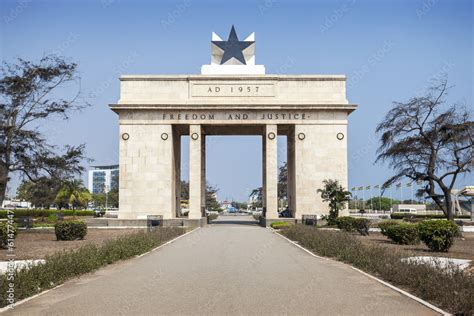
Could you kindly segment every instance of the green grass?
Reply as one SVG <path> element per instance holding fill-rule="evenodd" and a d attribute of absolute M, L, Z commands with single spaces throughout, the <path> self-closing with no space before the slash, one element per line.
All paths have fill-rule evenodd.
<path fill-rule="evenodd" d="M 281 221 L 276 221 L 278 222 L 273 222 L 269 225 L 274 229 L 282 229 L 287 228 L 293 225 L 293 224 L 287 222 Z"/>
<path fill-rule="evenodd" d="M 105 242 L 101 247 L 94 244 L 87 245 L 72 251 L 61 251 L 45 258 L 46 263 L 34 266 L 30 266 L 29 269 L 16 270 L 13 274 L 14 280 L 7 280 L 8 276 L 4 274 L 0 276 L 0 307 L 8 306 L 7 295 L 8 283 L 14 283 L 15 297 L 16 301 L 29 297 L 43 291 L 54 287 L 72 278 L 78 277 L 86 273 L 92 272 L 102 267 L 120 260 L 124 260 L 144 253 L 184 233 L 184 229 L 180 228 L 160 228 L 155 231 L 148 233 L 141 232 L 120 237 Z"/>
<path fill-rule="evenodd" d="M 304 247 L 321 256 L 329 257 L 352 265 L 364 271 L 381 278 L 390 283 L 401 287 L 415 295 L 432 303 L 452 313 L 457 313 L 461 315 L 472 315 L 474 311 L 474 274 L 470 272 L 464 272 L 453 267 L 449 272 L 443 271 L 441 267 L 433 267 L 423 264 L 411 264 L 400 261 L 405 255 L 400 252 L 377 245 L 370 245 L 364 244 L 351 234 L 345 232 L 320 230 L 316 228 L 302 225 L 296 225 L 282 231 L 281 234 L 297 242 Z"/>

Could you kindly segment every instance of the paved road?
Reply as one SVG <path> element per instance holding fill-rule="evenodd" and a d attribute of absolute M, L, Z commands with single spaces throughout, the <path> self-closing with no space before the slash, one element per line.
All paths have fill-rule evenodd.
<path fill-rule="evenodd" d="M 214 224 L 196 231 L 148 255 L 104 268 L 93 274 L 68 282 L 64 286 L 29 301 L 15 308 L 14 315 L 161 315 L 165 314 L 182 315 L 273 315 L 277 314 L 310 315 L 434 315 L 432 311 L 420 304 L 337 262 L 315 258 L 266 229 L 256 226 L 249 217 L 230 216 L 220 219 Z"/>

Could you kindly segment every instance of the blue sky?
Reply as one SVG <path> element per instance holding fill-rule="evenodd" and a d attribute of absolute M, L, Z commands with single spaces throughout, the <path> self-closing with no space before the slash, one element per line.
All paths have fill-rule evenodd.
<path fill-rule="evenodd" d="M 392 174 L 386 166 L 374 163 L 378 139 L 374 133 L 375 127 L 389 109 L 392 101 L 403 101 L 427 88 L 431 81 L 446 74 L 453 88 L 448 99 L 453 102 L 464 103 L 472 109 L 473 99 L 473 6 L 471 1 L 412 0 L 400 1 L 288 1 L 268 0 L 246 1 L 137 1 L 125 0 L 56 1 L 2 0 L 1 5 L 0 54 L 2 60 L 12 61 L 16 57 L 36 60 L 51 52 L 59 53 L 78 63 L 83 92 L 93 106 L 76 115 L 69 121 L 49 120 L 41 127 L 52 142 L 59 145 L 86 143 L 88 156 L 98 164 L 116 163 L 118 159 L 118 126 L 116 114 L 108 109 L 108 104 L 119 100 L 119 74 L 199 74 L 201 65 L 210 62 L 210 38 L 212 30 L 226 38 L 231 25 L 235 25 L 239 37 L 243 38 L 252 32 L 256 33 L 257 63 L 266 65 L 267 73 L 309 74 L 346 74 L 348 78 L 348 100 L 360 106 L 350 117 L 349 134 L 349 187 L 379 184 Z M 220 188 L 219 197 L 244 200 L 251 188 L 261 185 L 261 145 L 258 137 L 214 137 L 208 141 L 207 176 L 209 181 Z M 460 180 L 459 185 L 474 184 L 473 175 Z M 279 162 L 284 162 L 284 142 L 280 141 Z M 14 192 L 17 180 L 10 189 Z M 401 193 L 393 191 L 393 197 Z"/>

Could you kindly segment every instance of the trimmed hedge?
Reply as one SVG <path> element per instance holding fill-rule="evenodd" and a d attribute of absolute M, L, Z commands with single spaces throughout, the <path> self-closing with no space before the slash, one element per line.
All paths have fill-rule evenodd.
<path fill-rule="evenodd" d="M 387 236 L 387 231 L 388 227 L 396 225 L 399 225 L 400 223 L 396 221 L 392 221 L 388 220 L 389 221 L 385 221 L 378 224 L 378 226 L 381 230 L 381 234 L 385 236 Z"/>
<path fill-rule="evenodd" d="M 5 210 L 0 210 L 0 219 L 4 219 L 7 218 L 8 212 L 14 212 L 14 218 L 25 217 L 47 217 L 51 215 L 56 215 L 57 213 L 61 213 L 65 216 L 94 216 L 95 212 L 92 210 L 59 210 L 37 209 L 18 209 L 9 211 Z"/>
<path fill-rule="evenodd" d="M 344 216 L 342 217 L 337 217 L 335 221 L 337 227 L 342 230 L 349 232 L 355 231 L 354 230 L 354 226 L 355 219 L 354 217 Z"/>
<path fill-rule="evenodd" d="M 63 222 L 57 222 L 54 227 L 55 229 L 55 233 L 57 240 L 72 241 L 70 240 L 84 239 L 87 233 L 87 227 L 86 223 L 79 221 L 65 221 Z"/>
<path fill-rule="evenodd" d="M 336 218 L 336 224 L 339 229 L 349 232 L 358 231 L 361 235 L 365 236 L 369 235 L 370 220 L 369 219 L 361 218 L 356 218 L 348 216 L 342 216 L 344 217 L 340 217 Z"/>
<path fill-rule="evenodd" d="M 442 214 L 420 214 L 400 213 L 393 213 L 390 215 L 391 219 L 411 219 L 409 218 L 418 219 L 446 219 L 446 216 Z M 470 219 L 470 215 L 458 215 L 454 217 L 456 218 L 465 219 Z"/>
<path fill-rule="evenodd" d="M 14 239 L 16 238 L 17 234 L 17 225 L 11 225 L 7 222 L 0 222 L 0 248 L 8 248 L 8 244 L 9 240 Z"/>
<path fill-rule="evenodd" d="M 210 221 L 214 220 L 218 218 L 218 214 L 212 213 L 211 213 L 207 215 L 208 219 L 208 221 Z"/>
<path fill-rule="evenodd" d="M 454 237 L 458 235 L 459 231 L 458 226 L 454 223 L 450 221 L 432 220 L 422 222 L 417 225 L 419 237 L 432 251 L 448 251 L 454 242 Z"/>
<path fill-rule="evenodd" d="M 474 315 L 474 273 L 464 272 L 454 267 L 449 267 L 449 272 L 438 267 L 433 267 L 427 264 L 415 264 L 400 260 L 407 254 L 375 244 L 365 244 L 353 235 L 343 232 L 322 230 L 309 226 L 297 225 L 281 231 L 281 234 L 292 240 L 297 242 L 302 246 L 319 255 L 329 257 L 350 264 L 359 269 L 383 279 L 390 283 L 401 287 L 415 295 L 420 297 L 454 314 L 463 315 Z M 456 293 L 451 295 L 446 293 Z"/>
<path fill-rule="evenodd" d="M 419 239 L 417 225 L 405 223 L 400 223 L 402 224 L 388 226 L 386 229 L 386 236 L 398 244 L 405 245 L 411 245 L 419 243 Z"/>
<path fill-rule="evenodd" d="M 70 279 L 96 270 L 103 266 L 142 254 L 184 233 L 184 228 L 172 227 L 174 228 L 161 228 L 148 233 L 141 232 L 123 236 L 112 240 L 107 241 L 101 246 L 94 244 L 87 245 L 72 251 L 61 251 L 45 258 L 45 264 L 33 265 L 26 269 L 16 270 L 13 274 L 14 281 L 8 279 L 11 276 L 4 274 L 0 275 L 0 308 L 10 304 L 7 297 L 8 284 L 14 282 L 15 288 L 15 300 L 17 301 L 31 296 L 43 291 L 54 287 Z"/>
<path fill-rule="evenodd" d="M 282 221 L 278 221 L 270 224 L 270 228 L 271 227 L 274 229 L 282 229 L 287 228 L 291 226 L 293 226 L 293 224 L 286 222 Z"/>

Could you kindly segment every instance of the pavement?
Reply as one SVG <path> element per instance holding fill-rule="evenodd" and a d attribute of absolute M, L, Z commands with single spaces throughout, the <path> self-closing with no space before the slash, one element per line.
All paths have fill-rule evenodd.
<path fill-rule="evenodd" d="M 197 230 L 147 255 L 108 266 L 94 273 L 67 282 L 62 286 L 30 300 L 6 312 L 6 315 L 196 315 L 435 315 L 434 311 L 417 302 L 338 262 L 314 257 L 267 229 L 258 226 L 250 216 L 222 216 L 211 225 Z"/>

